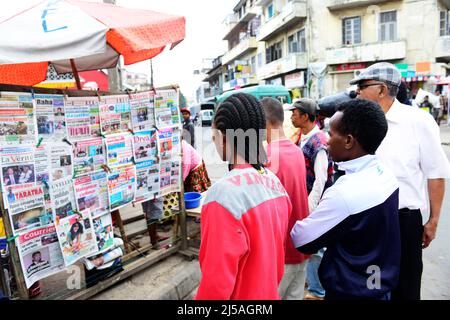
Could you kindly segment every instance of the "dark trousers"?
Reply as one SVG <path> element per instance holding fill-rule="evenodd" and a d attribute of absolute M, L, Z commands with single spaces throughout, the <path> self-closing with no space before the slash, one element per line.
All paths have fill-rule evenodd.
<path fill-rule="evenodd" d="M 422 254 L 422 245 L 423 225 L 422 216 L 420 210 L 401 209 L 399 212 L 399 217 L 401 241 L 401 260 L 398 286 L 392 292 L 392 300 L 420 300 L 421 282 L 421 278 L 423 269 Z"/>

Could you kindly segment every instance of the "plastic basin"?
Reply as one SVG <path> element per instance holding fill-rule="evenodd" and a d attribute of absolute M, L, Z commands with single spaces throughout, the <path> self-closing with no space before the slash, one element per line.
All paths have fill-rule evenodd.
<path fill-rule="evenodd" d="M 192 209 L 196 208 L 200 206 L 200 202 L 202 197 L 201 193 L 197 192 L 185 192 L 184 195 L 185 205 L 186 209 Z"/>

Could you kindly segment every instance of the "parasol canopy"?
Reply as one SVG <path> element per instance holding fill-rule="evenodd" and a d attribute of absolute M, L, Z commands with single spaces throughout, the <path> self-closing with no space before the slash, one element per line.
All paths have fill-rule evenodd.
<path fill-rule="evenodd" d="M 116 67 L 121 54 L 126 65 L 153 58 L 164 50 L 166 46 L 170 44 L 172 48 L 185 38 L 185 17 L 145 10 L 124 8 L 110 4 L 89 2 L 74 0 L 46 0 L 0 23 L 0 79 L 0 83 L 32 86 L 45 80 L 48 64 L 52 63 L 58 73 L 75 72 Z"/>

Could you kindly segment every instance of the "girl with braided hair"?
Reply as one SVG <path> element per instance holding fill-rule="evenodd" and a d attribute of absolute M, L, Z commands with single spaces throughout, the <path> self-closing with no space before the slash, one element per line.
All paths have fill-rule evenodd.
<path fill-rule="evenodd" d="M 265 136 L 265 116 L 260 102 L 250 94 L 233 94 L 219 106 L 213 124 L 213 140 L 217 150 L 223 160 L 229 162 L 230 171 L 210 188 L 202 208 L 201 219 L 201 243 L 199 257 L 202 276 L 196 299 L 233 300 L 270 300 L 279 299 L 278 286 L 284 273 L 284 246 L 287 233 L 288 221 L 292 206 L 287 193 L 277 177 L 269 170 L 265 169 L 266 155 L 262 143 Z"/>

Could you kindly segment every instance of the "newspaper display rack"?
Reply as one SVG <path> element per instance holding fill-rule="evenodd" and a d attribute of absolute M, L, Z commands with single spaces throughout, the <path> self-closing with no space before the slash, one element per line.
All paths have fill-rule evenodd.
<path fill-rule="evenodd" d="M 181 122 L 178 86 L 160 88 L 153 91 L 124 94 L 94 91 L 49 89 L 4 85 L 0 85 L 0 166 L 2 194 L 0 202 L 8 253 L 0 266 L 0 289 L 14 299 L 29 299 L 30 288 L 39 281 L 68 269 L 74 264 L 84 262 L 85 272 L 99 266 L 106 267 L 120 260 L 120 270 L 88 286 L 86 277 L 82 286 L 51 292 L 50 299 L 85 299 L 177 252 L 193 258 L 192 251 L 188 250 L 188 239 L 181 173 Z M 169 193 L 177 193 L 179 206 L 169 218 L 175 220 L 172 237 L 163 249 L 153 250 L 151 244 L 137 246 L 128 238 L 136 235 L 127 234 L 120 210 Z M 164 177 L 161 162 L 172 162 L 171 176 Z M 140 218 L 125 219 L 132 223 Z M 160 137 L 167 140 L 161 143 Z"/>

